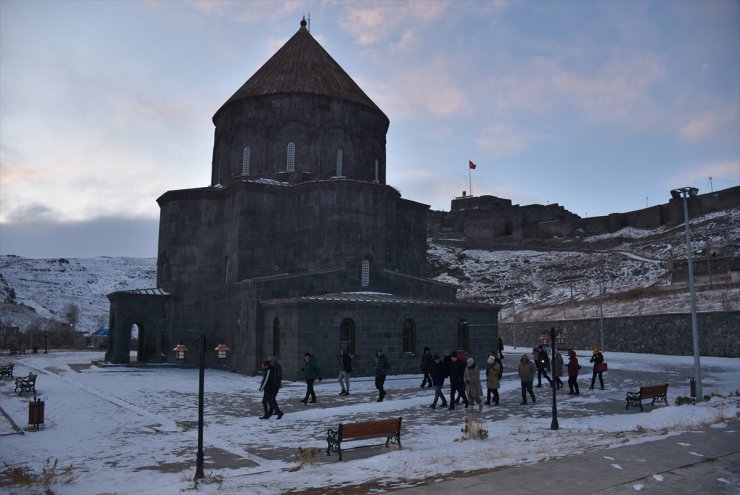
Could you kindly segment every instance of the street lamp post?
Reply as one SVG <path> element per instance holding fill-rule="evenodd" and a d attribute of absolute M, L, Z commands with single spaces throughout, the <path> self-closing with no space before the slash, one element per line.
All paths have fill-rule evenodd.
<path fill-rule="evenodd" d="M 199 381 L 198 404 L 198 442 L 196 458 L 196 470 L 193 480 L 199 480 L 205 478 L 204 469 L 203 436 L 204 422 L 203 414 L 204 404 L 204 387 L 205 365 L 205 349 L 207 344 L 205 335 L 201 334 L 200 338 L 199 357 Z M 229 347 L 222 343 L 214 349 L 217 353 L 219 361 L 226 359 L 227 352 L 230 351 Z M 172 351 L 176 351 L 176 360 L 184 360 L 185 354 L 188 350 L 186 346 L 182 344 L 178 344 Z"/>
<path fill-rule="evenodd" d="M 688 207 L 687 197 L 696 197 L 698 193 L 698 188 L 692 187 L 684 187 L 677 189 L 671 190 L 671 196 L 675 199 L 682 199 L 685 219 L 685 229 L 687 245 L 688 273 L 691 305 L 691 315 L 694 359 L 696 390 L 696 401 L 702 401 L 702 386 L 700 362 L 700 356 L 699 337 L 696 310 L 696 296 L 695 289 L 690 231 Z"/>
<path fill-rule="evenodd" d="M 559 425 L 557 415 L 556 393 L 557 387 L 554 380 L 552 384 L 552 413 L 551 430 L 559 430 Z M 551 351 L 551 368 L 553 371 L 553 378 L 555 378 L 554 375 L 555 365 L 556 343 L 555 338 L 556 340 L 555 328 L 551 327 L 550 331 Z"/>

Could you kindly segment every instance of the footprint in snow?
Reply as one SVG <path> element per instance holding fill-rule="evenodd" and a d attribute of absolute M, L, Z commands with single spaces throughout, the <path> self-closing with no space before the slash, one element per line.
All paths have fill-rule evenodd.
<path fill-rule="evenodd" d="M 654 474 L 652 477 L 657 481 L 664 481 L 664 477 L 663 476 L 658 474 Z"/>
<path fill-rule="evenodd" d="M 635 491 L 639 491 L 643 490 L 644 486 L 643 484 L 636 484 L 632 486 Z"/>

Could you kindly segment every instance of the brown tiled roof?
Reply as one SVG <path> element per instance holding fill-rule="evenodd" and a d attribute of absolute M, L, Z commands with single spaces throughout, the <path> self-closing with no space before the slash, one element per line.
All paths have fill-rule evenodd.
<path fill-rule="evenodd" d="M 219 111 L 231 103 L 247 98 L 278 94 L 303 93 L 321 95 L 351 101 L 368 107 L 385 115 L 340 66 L 321 46 L 308 31 L 302 22 L 300 29 L 223 105 Z"/>

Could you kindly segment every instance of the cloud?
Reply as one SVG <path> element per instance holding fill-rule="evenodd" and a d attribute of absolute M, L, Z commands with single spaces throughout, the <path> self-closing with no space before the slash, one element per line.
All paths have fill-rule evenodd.
<path fill-rule="evenodd" d="M 157 257 L 158 220 L 154 219 L 107 217 L 88 221 L 58 223 L 51 220 L 0 223 L 0 254 L 13 254 L 30 258 L 83 257 L 112 256 Z"/>
<path fill-rule="evenodd" d="M 516 153 L 525 149 L 534 141 L 532 134 L 527 132 L 515 130 L 503 124 L 493 124 L 482 128 L 480 134 L 476 139 L 476 144 L 494 156 L 508 155 Z"/>
<path fill-rule="evenodd" d="M 452 71 L 445 60 L 440 57 L 415 67 L 396 71 L 391 73 L 388 88 L 378 91 L 382 99 L 387 101 L 382 105 L 395 110 L 394 118 L 408 118 L 423 120 L 428 116 L 439 117 L 446 117 L 457 114 L 464 114 L 472 111 L 473 107 L 464 89 L 456 82 Z"/>
<path fill-rule="evenodd" d="M 679 129 L 679 134 L 682 139 L 689 142 L 698 141 L 721 132 L 723 128 L 736 121 L 738 117 L 738 104 L 736 103 L 724 111 L 714 114 L 707 114 L 697 117 L 692 118 Z"/>
<path fill-rule="evenodd" d="M 565 68 L 556 60 L 545 57 L 537 57 L 511 75 L 492 77 L 490 81 L 492 87 L 491 92 L 496 108 L 503 111 L 514 112 L 529 111 L 535 113 L 544 113 L 569 107 L 580 110 L 590 120 L 605 123 L 627 123 L 641 128 L 654 119 L 649 116 L 654 107 L 650 93 L 665 79 L 666 70 L 660 59 L 654 54 L 645 52 L 614 58 L 591 73 L 581 72 Z"/>
<path fill-rule="evenodd" d="M 663 183 L 666 189 L 691 185 L 700 187 L 702 193 L 708 192 L 709 182 L 710 176 L 714 185 L 714 190 L 717 190 L 740 185 L 740 160 L 727 160 L 725 161 L 715 161 L 695 164 L 681 168 L 667 178 Z M 706 187 L 700 186 L 707 183 Z"/>
<path fill-rule="evenodd" d="M 343 29 L 352 35 L 360 45 L 370 45 L 383 42 L 389 42 L 399 47 L 408 46 L 409 42 L 415 37 L 411 26 L 419 29 L 443 17 L 443 15 L 454 3 L 443 1 L 424 1 L 394 2 L 383 1 L 379 2 L 346 2 L 346 7 L 340 17 L 340 22 Z"/>

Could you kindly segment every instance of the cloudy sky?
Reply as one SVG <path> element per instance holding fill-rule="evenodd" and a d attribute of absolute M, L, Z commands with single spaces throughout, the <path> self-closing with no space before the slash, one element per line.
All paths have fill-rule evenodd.
<path fill-rule="evenodd" d="M 1 0 L 0 5 L 0 253 L 32 257 L 155 256 L 159 209 L 155 200 L 166 191 L 209 185 L 214 127 L 210 117 L 298 28 L 301 15 L 311 13 L 311 33 L 391 119 L 387 149 L 388 181 L 406 198 L 448 211 L 451 199 L 470 189 L 468 159 L 479 166 L 471 173 L 473 195 L 492 194 L 520 204 L 557 203 L 583 217 L 633 210 L 668 201 L 670 189 L 690 185 L 704 192 L 740 185 L 740 2 L 734 1 L 416 1 L 135 1 Z"/>

